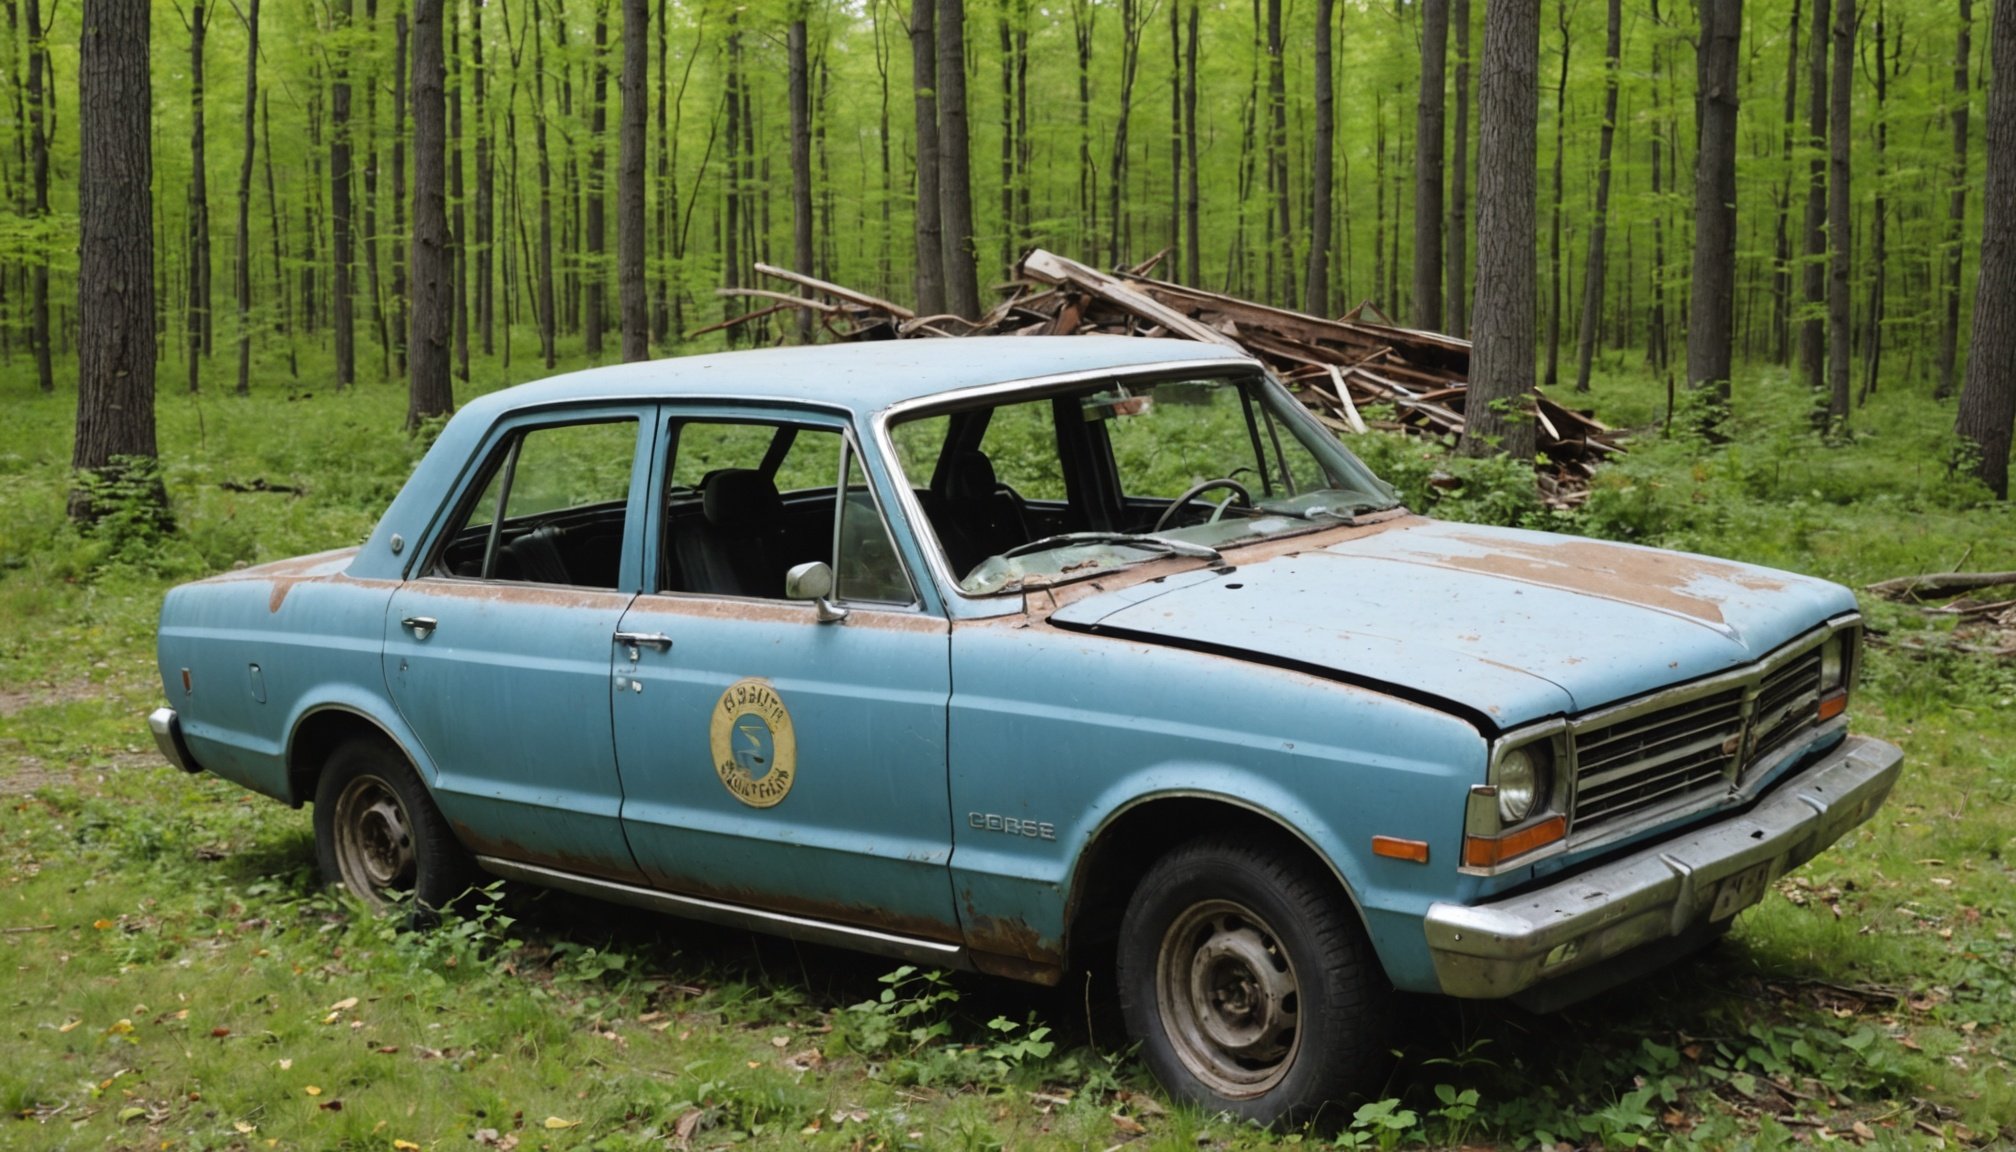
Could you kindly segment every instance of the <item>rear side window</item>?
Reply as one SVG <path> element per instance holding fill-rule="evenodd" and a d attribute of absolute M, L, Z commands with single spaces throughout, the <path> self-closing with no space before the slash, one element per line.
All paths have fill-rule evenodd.
<path fill-rule="evenodd" d="M 479 579 L 613 589 L 617 586 L 639 422 L 627 419 L 535 427 L 516 434 L 499 445 L 485 464 L 487 478 L 476 497 L 464 508 L 433 573 Z"/>

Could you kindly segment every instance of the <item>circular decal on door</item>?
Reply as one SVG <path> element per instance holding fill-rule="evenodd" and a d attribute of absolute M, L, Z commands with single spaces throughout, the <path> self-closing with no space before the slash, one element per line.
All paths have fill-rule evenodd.
<path fill-rule="evenodd" d="M 765 809 L 780 803 L 791 790 L 795 777 L 796 755 L 795 732 L 787 708 L 768 680 L 748 677 L 730 686 L 720 697 L 710 723 L 710 746 L 717 773 L 726 789 L 745 805 Z"/>

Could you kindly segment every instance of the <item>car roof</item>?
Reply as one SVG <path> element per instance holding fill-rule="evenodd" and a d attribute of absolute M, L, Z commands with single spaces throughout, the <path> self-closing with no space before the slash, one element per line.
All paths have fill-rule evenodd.
<path fill-rule="evenodd" d="M 677 357 L 576 371 L 494 392 L 470 404 L 507 410 L 577 401 L 693 397 L 736 399 L 801 399 L 863 412 L 878 411 L 906 401 L 987 385 L 1076 373 L 1145 368 L 1161 363 L 1247 360 L 1238 350 L 1189 340 L 1103 336 L 934 338 L 771 348 Z"/>

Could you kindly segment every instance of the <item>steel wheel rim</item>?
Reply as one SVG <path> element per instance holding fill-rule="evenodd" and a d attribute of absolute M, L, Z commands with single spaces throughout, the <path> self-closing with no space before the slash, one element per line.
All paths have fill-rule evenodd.
<path fill-rule="evenodd" d="M 1299 985 L 1292 962 L 1271 926 L 1245 906 L 1225 899 L 1197 902 L 1178 916 L 1164 934 L 1157 962 L 1156 1001 L 1167 1037 L 1184 1068 L 1217 1096 L 1234 1099 L 1257 1097 L 1274 1088 L 1292 1067 L 1301 1042 Z"/>
<path fill-rule="evenodd" d="M 376 908 L 386 905 L 384 893 L 412 889 L 418 871 L 411 823 L 404 805 L 389 784 L 377 777 L 365 775 L 348 782 L 336 801 L 333 825 L 335 855 L 344 886 Z"/>

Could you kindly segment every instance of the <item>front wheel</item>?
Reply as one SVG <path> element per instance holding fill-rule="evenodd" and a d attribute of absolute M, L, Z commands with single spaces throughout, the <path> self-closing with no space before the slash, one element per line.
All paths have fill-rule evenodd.
<path fill-rule="evenodd" d="M 1122 1013 L 1151 1070 L 1173 1096 L 1264 1124 L 1293 1123 L 1312 1118 L 1324 1103 L 1374 1090 L 1386 1062 L 1392 993 L 1353 912 L 1331 878 L 1288 854 L 1239 840 L 1205 839 L 1177 848 L 1152 866 L 1137 888 L 1122 921 L 1117 966 Z"/>
<path fill-rule="evenodd" d="M 318 864 L 325 882 L 348 891 L 379 912 L 403 896 L 410 898 L 417 916 L 428 915 L 446 907 L 467 889 L 474 875 L 473 865 L 404 756 L 380 741 L 361 738 L 344 743 L 331 757 L 318 780 L 313 817 Z"/>

